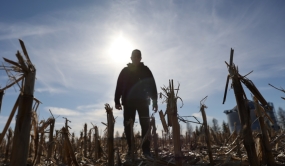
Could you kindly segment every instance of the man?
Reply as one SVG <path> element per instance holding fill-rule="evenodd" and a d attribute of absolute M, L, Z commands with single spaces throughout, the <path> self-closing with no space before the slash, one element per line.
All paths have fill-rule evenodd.
<path fill-rule="evenodd" d="M 123 104 L 124 114 L 124 128 L 127 140 L 129 150 L 127 154 L 130 154 L 131 146 L 131 130 L 129 120 L 132 119 L 134 123 L 136 112 L 138 110 L 139 118 L 142 132 L 142 139 L 145 136 L 149 127 L 149 111 L 150 97 L 152 100 L 153 111 L 156 112 L 158 107 L 157 106 L 157 90 L 154 78 L 150 69 L 141 62 L 142 57 L 141 56 L 141 51 L 136 49 L 132 51 L 131 59 L 132 63 L 127 64 L 127 67 L 123 68 L 118 78 L 117 83 L 115 94 L 115 108 L 122 111 L 122 106 Z M 143 155 L 146 157 L 151 157 L 150 150 L 150 142 L 147 138 L 142 145 Z M 122 99 L 122 104 L 120 103 L 120 99 Z"/>

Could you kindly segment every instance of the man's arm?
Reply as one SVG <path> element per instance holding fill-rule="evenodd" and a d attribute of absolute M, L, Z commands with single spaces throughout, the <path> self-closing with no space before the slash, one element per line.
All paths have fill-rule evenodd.
<path fill-rule="evenodd" d="M 114 97 L 115 104 L 115 108 L 119 110 L 123 109 L 122 108 L 120 101 L 121 96 L 122 98 L 123 90 L 123 86 L 124 72 L 124 68 L 120 73 L 118 78 L 115 92 L 115 99 Z"/>
<path fill-rule="evenodd" d="M 152 98 L 153 107 L 153 111 L 155 111 L 156 112 L 158 108 L 157 103 L 157 90 L 155 80 L 151 71 L 148 67 L 147 70 L 148 68 L 148 73 L 149 77 L 148 75 L 150 82 L 149 81 L 150 86 L 149 84 L 150 88 L 150 93 L 149 91 L 150 95 L 151 100 Z"/>

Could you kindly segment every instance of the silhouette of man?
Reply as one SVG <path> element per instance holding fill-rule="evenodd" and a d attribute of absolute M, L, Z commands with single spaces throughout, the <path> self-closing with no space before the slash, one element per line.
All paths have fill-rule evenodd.
<path fill-rule="evenodd" d="M 149 127 L 149 111 L 150 99 L 152 99 L 152 107 L 154 112 L 156 112 L 158 107 L 157 104 L 157 90 L 154 78 L 149 68 L 143 64 L 140 50 L 136 49 L 132 51 L 131 58 L 132 63 L 127 64 L 127 67 L 123 68 L 118 78 L 115 93 L 115 108 L 122 111 L 122 106 L 123 104 L 124 118 L 124 128 L 127 140 L 129 150 L 127 155 L 130 155 L 131 146 L 131 131 L 130 124 L 128 123 L 130 119 L 135 120 L 136 111 L 138 111 L 141 128 L 142 138 L 145 136 Z M 151 157 L 150 150 L 150 142 L 147 138 L 142 145 L 143 155 L 146 157 Z M 121 106 L 120 99 L 123 101 Z"/>

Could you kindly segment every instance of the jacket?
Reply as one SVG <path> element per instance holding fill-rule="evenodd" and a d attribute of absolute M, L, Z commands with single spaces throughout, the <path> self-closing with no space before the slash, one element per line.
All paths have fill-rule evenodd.
<path fill-rule="evenodd" d="M 157 90 L 154 78 L 150 69 L 141 62 L 137 67 L 130 63 L 126 65 L 128 66 L 124 68 L 123 68 L 118 78 L 115 93 L 115 105 L 120 104 L 120 97 L 122 100 L 122 105 L 126 105 L 126 102 L 137 101 L 145 101 L 149 100 L 150 97 L 153 101 L 153 105 L 157 105 Z"/>

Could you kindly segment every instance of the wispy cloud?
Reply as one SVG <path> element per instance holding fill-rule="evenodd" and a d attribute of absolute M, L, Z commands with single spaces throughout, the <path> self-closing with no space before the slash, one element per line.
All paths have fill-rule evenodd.
<path fill-rule="evenodd" d="M 41 93 L 45 93 L 46 92 L 54 94 L 62 93 L 66 93 L 66 91 L 61 89 L 62 88 L 52 87 L 47 86 L 44 88 L 35 88 L 35 91 Z"/>
<path fill-rule="evenodd" d="M 50 107 L 46 107 L 45 109 L 50 110 L 52 110 L 53 114 L 57 115 L 66 116 L 66 115 L 73 116 L 78 116 L 80 113 L 76 111 L 65 108 Z"/>
<path fill-rule="evenodd" d="M 36 25 L 36 26 L 28 24 L 28 23 L 7 24 L 1 23 L 0 21 L 0 40 L 7 40 L 23 38 L 27 37 L 40 36 L 51 34 L 52 34 L 58 30 L 51 28 L 49 27 L 51 26 L 41 25 Z"/>
<path fill-rule="evenodd" d="M 72 131 L 77 133 L 83 129 L 84 122 L 85 124 L 86 122 L 89 127 L 87 128 L 92 128 L 91 123 L 98 126 L 98 127 L 105 128 L 103 127 L 105 126 L 100 123 L 102 122 L 106 123 L 107 119 L 107 116 L 106 111 L 104 108 L 104 104 L 96 104 L 92 105 L 83 105 L 76 107 L 76 110 L 66 109 L 68 108 L 54 107 L 45 107 L 46 112 L 49 112 L 50 109 L 54 115 L 60 115 L 61 117 L 65 117 L 69 119 L 71 121 L 70 126 L 72 127 Z M 113 114 L 116 119 L 116 130 L 118 130 L 121 134 L 123 131 L 122 119 L 123 114 L 122 111 L 120 111 L 113 109 Z M 64 120 L 60 118 L 56 121 L 56 128 L 59 129 L 64 126 L 61 125 L 64 124 Z M 59 119 L 59 124 L 58 122 Z"/>

